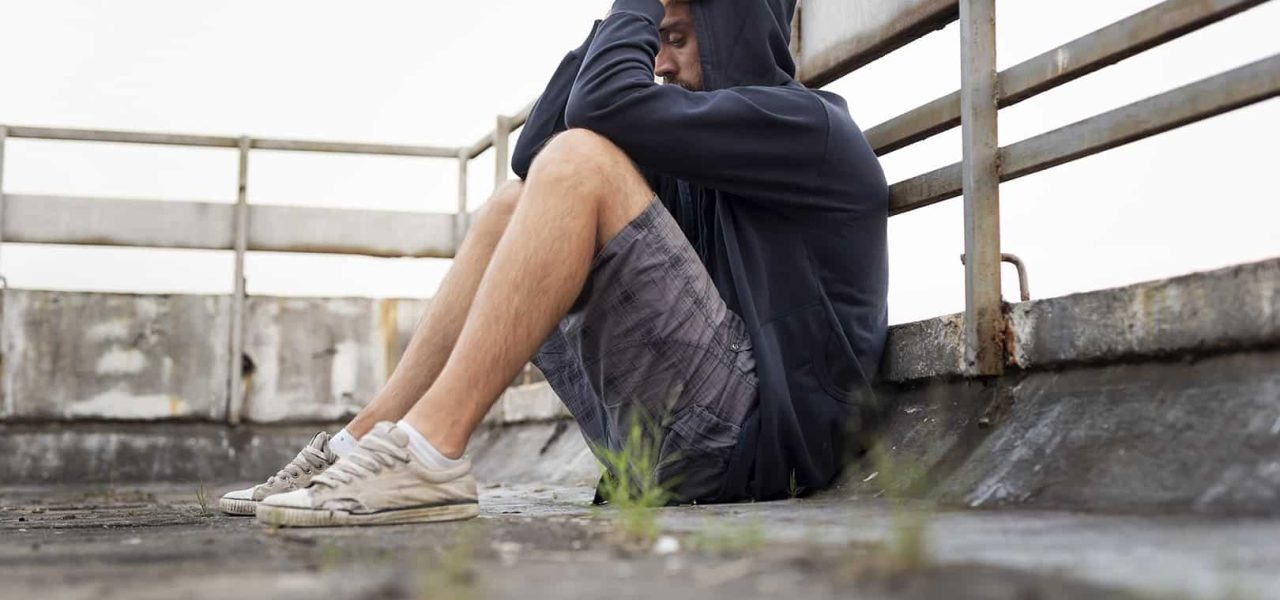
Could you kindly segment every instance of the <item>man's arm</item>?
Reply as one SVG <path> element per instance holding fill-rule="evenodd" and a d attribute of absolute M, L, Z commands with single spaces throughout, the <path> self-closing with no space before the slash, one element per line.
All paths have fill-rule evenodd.
<path fill-rule="evenodd" d="M 512 170 L 523 180 L 526 176 L 533 159 L 549 139 L 566 128 L 564 118 L 565 108 L 573 83 L 577 76 L 584 56 L 601 22 L 597 20 L 583 44 L 566 55 L 534 105 L 517 141 L 512 156 Z"/>
<path fill-rule="evenodd" d="M 640 167 L 701 185 L 773 203 L 827 210 L 853 210 L 862 187 L 877 196 L 883 195 L 883 177 L 873 155 L 850 117 L 801 86 L 744 86 L 706 92 L 691 91 L 675 85 L 662 85 L 654 82 L 654 60 L 659 48 L 658 24 L 665 14 L 660 0 L 616 0 L 611 13 L 598 28 L 570 93 L 565 115 L 568 126 L 585 128 L 605 136 L 627 153 Z"/>

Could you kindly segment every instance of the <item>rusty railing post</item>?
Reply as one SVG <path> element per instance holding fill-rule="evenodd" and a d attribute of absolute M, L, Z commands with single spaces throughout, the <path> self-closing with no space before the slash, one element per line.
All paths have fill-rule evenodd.
<path fill-rule="evenodd" d="M 962 82 L 961 99 L 962 137 L 963 142 L 962 185 L 964 199 L 965 253 L 968 259 L 965 264 L 964 368 L 968 376 L 993 376 L 1002 373 L 1004 319 L 1001 302 L 998 121 L 995 22 L 995 0 L 960 0 Z"/>
<path fill-rule="evenodd" d="M 246 282 L 244 274 L 244 261 L 247 248 L 248 225 L 247 182 L 248 159 L 251 142 L 248 136 L 241 136 L 238 143 L 239 157 L 237 200 L 234 211 L 234 250 L 235 254 L 234 289 L 231 301 L 231 327 L 229 345 L 230 358 L 227 409 L 227 421 L 231 424 L 238 424 L 242 417 L 244 394 L 243 370 L 244 366 L 244 330 L 246 299 Z"/>

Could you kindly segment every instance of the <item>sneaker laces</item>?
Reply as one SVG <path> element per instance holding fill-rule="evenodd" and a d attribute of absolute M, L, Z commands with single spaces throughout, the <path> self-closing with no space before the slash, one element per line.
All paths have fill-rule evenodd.
<path fill-rule="evenodd" d="M 312 446 L 308 445 L 289 463 L 274 475 L 268 478 L 267 485 L 271 485 L 278 479 L 298 479 L 303 472 L 309 474 L 314 470 L 322 469 L 330 464 L 324 452 Z"/>
<path fill-rule="evenodd" d="M 391 436 L 376 430 L 361 439 L 357 448 L 345 456 L 332 467 L 312 480 L 312 484 L 326 485 L 331 488 L 380 473 L 385 468 L 390 468 L 399 463 L 409 463 L 411 459 L 408 448 L 397 444 Z"/>

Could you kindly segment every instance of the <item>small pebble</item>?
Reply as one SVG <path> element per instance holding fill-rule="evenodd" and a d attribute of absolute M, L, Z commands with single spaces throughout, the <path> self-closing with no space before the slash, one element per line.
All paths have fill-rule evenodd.
<path fill-rule="evenodd" d="M 679 541 L 673 536 L 665 535 L 658 538 L 653 548 L 653 554 L 662 555 L 672 554 L 679 551 L 680 547 Z"/>

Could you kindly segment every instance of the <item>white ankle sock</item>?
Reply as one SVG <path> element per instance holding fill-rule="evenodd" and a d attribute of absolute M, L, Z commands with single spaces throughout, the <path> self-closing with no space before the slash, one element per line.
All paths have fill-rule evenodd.
<path fill-rule="evenodd" d="M 331 437 L 329 441 L 329 447 L 340 457 L 346 456 L 350 452 L 356 448 L 359 441 L 344 428 Z"/>
<path fill-rule="evenodd" d="M 419 432 L 405 421 L 401 420 L 397 422 L 397 427 L 405 432 L 409 438 L 409 451 L 430 470 L 442 470 L 450 468 L 460 463 L 462 459 L 451 459 L 446 457 L 441 453 Z"/>

